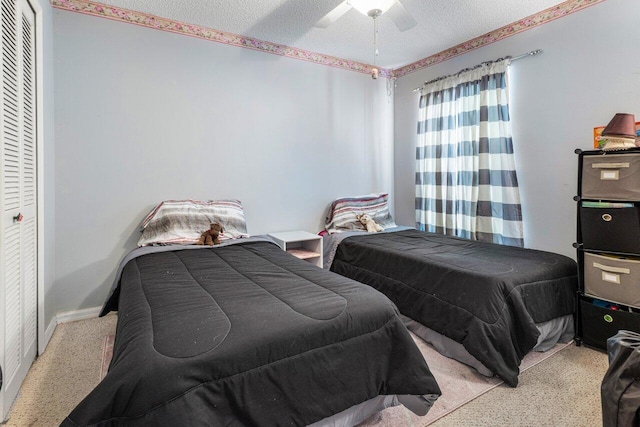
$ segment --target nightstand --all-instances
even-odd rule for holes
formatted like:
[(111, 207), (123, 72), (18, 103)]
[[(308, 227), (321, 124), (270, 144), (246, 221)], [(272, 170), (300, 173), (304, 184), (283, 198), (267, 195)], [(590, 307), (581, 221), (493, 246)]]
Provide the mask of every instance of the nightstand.
[(289, 231), (285, 232), (269, 233), (268, 236), (272, 238), (282, 249), (299, 258), (307, 261), (321, 268), (323, 264), (323, 252), (322, 237), (312, 233), (304, 231)]

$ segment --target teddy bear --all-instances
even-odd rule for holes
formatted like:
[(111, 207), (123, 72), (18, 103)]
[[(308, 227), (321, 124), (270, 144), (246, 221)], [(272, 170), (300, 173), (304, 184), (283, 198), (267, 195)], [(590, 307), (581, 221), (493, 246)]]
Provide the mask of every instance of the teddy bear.
[(210, 225), (210, 229), (202, 233), (198, 242), (197, 241), (197, 245), (207, 245), (212, 246), (220, 243), (219, 236), (223, 232), (223, 228), (219, 223), (214, 223)]
[(360, 214), (356, 216), (357, 220), (366, 227), (368, 233), (369, 232), (378, 232), (383, 231), (383, 228), (372, 219), (369, 215), (365, 214)]

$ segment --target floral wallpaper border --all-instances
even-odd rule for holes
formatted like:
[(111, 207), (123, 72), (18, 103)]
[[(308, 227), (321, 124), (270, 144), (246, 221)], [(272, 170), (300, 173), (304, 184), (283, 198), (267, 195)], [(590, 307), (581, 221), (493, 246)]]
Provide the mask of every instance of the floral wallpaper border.
[[(234, 34), (143, 13), (106, 5), (88, 0), (50, 0), (53, 7), (60, 9), (91, 15), (185, 35), (282, 56), (367, 74), (371, 74), (373, 66), (368, 64), (344, 59)], [(397, 78), (447, 60), (473, 50), (570, 14), (606, 0), (568, 0), (560, 4), (478, 37), (431, 56), (425, 58), (394, 70), (379, 68), (379, 76), (385, 78)]]
[[(160, 30), (172, 32), (226, 44), (255, 50), (268, 53), (358, 72), (371, 74), (372, 65), (344, 59), (252, 38), (195, 25), (172, 20), (144, 13), (106, 5), (96, 2), (84, 0), (51, 0), (51, 5), (56, 8), (120, 21)], [(392, 77), (392, 70), (377, 67), (379, 71), (379, 76), (387, 78)]]
[(393, 70), (393, 77), (400, 77), (447, 60), (484, 46), (498, 41), (519, 33), (525, 31), (599, 3), (606, 1), (604, 0), (568, 0), (562, 3), (485, 34), (438, 53), (397, 69)]

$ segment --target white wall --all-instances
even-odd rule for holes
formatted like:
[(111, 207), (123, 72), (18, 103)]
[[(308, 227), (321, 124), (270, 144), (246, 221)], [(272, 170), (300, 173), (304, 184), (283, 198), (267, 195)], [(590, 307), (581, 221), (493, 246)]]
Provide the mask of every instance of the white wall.
[(139, 236), (138, 226), (146, 213), (160, 200), (182, 198), (211, 199), (238, 198), (243, 202), (250, 234), (297, 229), (319, 232), (328, 203), (340, 196), (393, 190), (393, 101), (387, 97), (384, 79), (375, 81), (366, 75), (70, 12), (54, 10), (56, 154), (55, 271), (56, 310), (63, 312), (102, 305), (111, 285), (118, 262), (135, 244)]
[[(637, 18), (640, 14), (638, 0), (610, 0), (397, 80), (395, 102), (387, 98), (384, 80), (373, 81), (366, 75), (65, 11), (53, 10), (55, 54), (55, 153), (51, 125), (53, 115), (45, 103), (45, 174), (46, 208), (55, 202), (55, 212), (46, 211), (47, 238), (46, 275), (56, 275), (47, 281), (47, 307), (51, 302), (50, 291), (55, 292), (55, 312), (100, 306), (109, 289), (118, 261), (136, 244), (139, 221), (157, 201), (172, 198), (239, 198), (244, 203), (250, 234), (296, 229), (319, 231), (327, 205), (336, 197), (378, 191), (391, 191), (398, 224), (414, 225), (414, 167), (418, 95), (411, 90), (425, 81), (487, 60), (543, 48), (543, 55), (514, 62), (511, 74), (511, 102), (516, 159), (519, 175), (527, 246), (576, 256), (571, 244), (575, 239), (576, 148), (591, 149), (593, 126), (605, 125), (616, 112), (631, 112), (640, 120), (640, 58), (634, 53), (640, 45)], [(55, 154), (55, 177), (47, 159)], [(54, 78), (45, 68), (45, 86)]]
[(640, 2), (636, 0), (609, 0), (541, 26), (398, 79), (395, 103), (395, 175), (394, 191), (396, 220), (400, 224), (415, 226), (414, 206), (415, 154), (418, 95), (411, 90), (430, 79), (456, 72), (484, 61), (510, 55), (516, 55), (540, 48), (544, 54), (514, 62), (511, 68), (511, 109), (514, 146), (523, 210), (525, 243), (527, 247), (558, 252), (575, 258), (576, 204), (572, 199), (577, 190), (577, 155), (573, 153), (576, 148), (593, 149), (593, 127), (607, 124), (616, 112), (634, 113), (640, 122), (640, 57), (637, 53), (640, 46)]
[(55, 318), (55, 298), (54, 291), (55, 269), (55, 149), (54, 126), (54, 57), (53, 34), (53, 10), (48, 0), (40, 0), (39, 3), (42, 9), (43, 37), (43, 99), (44, 115), (43, 119), (44, 129), (44, 144), (42, 156), (44, 189), (44, 269), (44, 324), (46, 328)]

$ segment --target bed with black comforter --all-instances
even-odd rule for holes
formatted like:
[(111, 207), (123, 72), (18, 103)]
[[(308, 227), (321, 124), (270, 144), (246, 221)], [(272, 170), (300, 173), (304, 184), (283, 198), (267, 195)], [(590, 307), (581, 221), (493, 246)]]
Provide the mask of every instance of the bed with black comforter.
[(577, 285), (577, 267), (574, 261), (562, 255), (535, 250), (475, 241), (410, 229), (400, 231), (357, 235), (343, 238), (337, 247), (331, 266), (332, 271), (369, 285), (385, 294), (395, 303), (402, 314), (463, 345), (470, 354), (512, 386), (517, 386), (520, 361), (535, 346), (540, 333), (537, 324), (574, 313)]
[(171, 426), (221, 426), (278, 425), (299, 426), (314, 423), (381, 395), (415, 395), (428, 408), (441, 393), (426, 363), (399, 317), (395, 306), (376, 290), (302, 261), (286, 253), (273, 243), (259, 239), (244, 239), (238, 242), (211, 247), (184, 246), (180, 247), (140, 248), (127, 257), (112, 294), (102, 312), (118, 309), (118, 319), (113, 358), (106, 376), (63, 422), (64, 426), (108, 425)]

